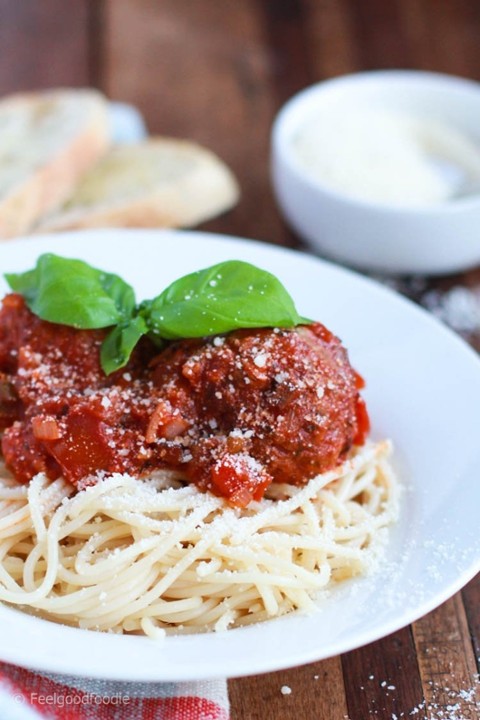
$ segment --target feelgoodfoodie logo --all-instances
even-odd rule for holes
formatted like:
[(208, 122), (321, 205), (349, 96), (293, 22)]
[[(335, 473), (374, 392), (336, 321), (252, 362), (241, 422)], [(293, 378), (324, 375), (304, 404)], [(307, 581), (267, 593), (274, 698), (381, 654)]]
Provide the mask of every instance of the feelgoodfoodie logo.
[(98, 695), (94, 693), (82, 693), (81, 695), (76, 693), (57, 693), (57, 692), (46, 694), (32, 692), (26, 695), (18, 693), (13, 697), (17, 704), (23, 704), (28, 702), (33, 705), (42, 706), (48, 706), (60, 708), (68, 706), (87, 706), (91, 705), (98, 706), (104, 705), (119, 706), (127, 706), (130, 702), (130, 696), (120, 693), (106, 696)]

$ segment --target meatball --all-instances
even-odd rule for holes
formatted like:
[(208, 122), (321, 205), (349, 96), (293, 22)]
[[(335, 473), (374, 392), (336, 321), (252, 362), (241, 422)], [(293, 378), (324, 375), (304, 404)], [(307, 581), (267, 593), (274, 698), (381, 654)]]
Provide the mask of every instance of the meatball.
[(319, 323), (292, 329), (241, 330), (223, 336), (170, 343), (161, 353), (147, 337), (138, 345), (126, 367), (107, 377), (101, 369), (99, 355), (106, 330), (81, 330), (45, 322), (33, 315), (19, 295), (8, 295), (0, 311), (0, 428), (3, 432), (2, 451), (6, 464), (19, 482), (26, 482), (39, 471), (53, 479), (61, 475), (75, 486), (95, 482), (100, 473), (124, 472), (142, 478), (159, 469), (174, 470), (201, 489), (226, 497), (232, 505), (244, 507), (253, 499), (259, 500), (271, 483), (301, 484), (342, 462), (354, 442), (361, 445), (368, 430), (368, 416), (358, 391), (361, 384), (340, 341)]
[(171, 346), (154, 361), (154, 384), (162, 389), (171, 412), (184, 419), (187, 428), (184, 438), (191, 456), (184, 469), (188, 477), (201, 486), (228, 497), (233, 504), (242, 505), (261, 497), (270, 482), (301, 485), (316, 475), (331, 469), (344, 460), (353, 443), (362, 443), (368, 428), (368, 418), (358, 391), (360, 379), (351, 366), (345, 348), (323, 325), (317, 323), (295, 329), (242, 331), (201, 341), (182, 341)]

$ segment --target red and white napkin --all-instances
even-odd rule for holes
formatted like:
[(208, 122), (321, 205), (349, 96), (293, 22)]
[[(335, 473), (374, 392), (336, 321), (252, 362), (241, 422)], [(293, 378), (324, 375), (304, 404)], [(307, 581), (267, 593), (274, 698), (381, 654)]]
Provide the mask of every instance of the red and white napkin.
[(70, 676), (37, 673), (0, 662), (0, 720), (225, 720), (229, 720), (229, 706), (226, 680), (220, 680), (184, 683), (141, 683), (77, 678)]

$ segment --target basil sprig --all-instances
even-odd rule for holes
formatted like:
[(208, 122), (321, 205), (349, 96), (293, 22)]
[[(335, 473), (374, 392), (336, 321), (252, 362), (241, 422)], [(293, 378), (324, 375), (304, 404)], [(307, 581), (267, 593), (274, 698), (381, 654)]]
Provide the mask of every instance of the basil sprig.
[(275, 276), (248, 263), (236, 260), (224, 262), (179, 278), (156, 297), (137, 305), (132, 287), (118, 276), (99, 270), (80, 260), (64, 258), (53, 254), (39, 256), (35, 269), (19, 274), (6, 273), (5, 277), (12, 290), (23, 295), (30, 310), (41, 319), (82, 329), (90, 329), (112, 327), (101, 347), (101, 365), (107, 375), (125, 366), (140, 338), (147, 333), (155, 342), (222, 334), (241, 328), (290, 327), (310, 321), (300, 317), (289, 294)]

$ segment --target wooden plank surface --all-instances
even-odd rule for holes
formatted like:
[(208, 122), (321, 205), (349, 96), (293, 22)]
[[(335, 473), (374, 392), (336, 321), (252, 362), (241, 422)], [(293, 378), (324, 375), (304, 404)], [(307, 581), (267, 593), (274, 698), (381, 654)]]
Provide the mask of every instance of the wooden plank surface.
[(470, 688), (474, 687), (474, 679), (476, 675), (476, 660), (471, 641), (465, 607), (462, 602), (462, 595), (459, 593), (432, 613), (422, 618), (413, 625), (413, 629), (420, 675), (424, 690), (424, 702), (421, 708), (432, 714), (437, 713), (439, 708), (456, 707), (455, 713), (464, 720), (476, 720), (478, 708), (477, 703), (472, 702), (470, 696)]
[(40, 88), (71, 86), (85, 86), (90, 84), (90, 68), (91, 64), (89, 38), (91, 28), (89, 0), (77, 0), (69, 3), (67, 12), (65, 0), (0, 0), (0, 96), (7, 93)]
[(179, 3), (175, 0), (163, 0), (161, 7), (151, 0), (121, 0), (106, 4), (106, 52), (102, 86), (111, 97), (134, 103), (145, 113), (151, 133), (191, 138), (214, 150), (234, 169), (242, 189), (242, 202), (228, 215), (205, 226), (209, 230), (242, 234), (277, 242), (286, 242), (288, 235), (277, 213), (273, 213), (268, 174), (268, 142), (270, 125), (278, 106), (271, 80), (276, 59), (265, 40), (262, 4), (251, 0), (197, 1), (193, 3)]
[[(180, 3), (176, 0), (18, 0), (0, 0), (0, 92), (59, 85), (97, 84), (112, 98), (134, 103), (144, 113), (151, 132), (194, 139), (210, 147), (229, 163), (242, 185), (242, 199), (235, 211), (205, 225), (205, 229), (262, 239), (269, 242), (302, 247), (282, 221), (273, 200), (269, 178), (269, 133), (276, 111), (289, 96), (307, 84), (336, 75), (373, 68), (404, 67), (455, 73), (480, 80), (480, 3), (476, 0), (244, 0), (198, 0)], [(480, 716), (478, 684), (475, 679), (480, 656), (480, 578), (474, 579), (461, 593), (413, 625), (366, 647), (326, 661), (267, 675), (233, 680), (229, 683), (233, 720), (345, 720), (419, 718), (469, 720)], [(429, 290), (447, 293), (454, 286), (480, 287), (480, 269), (460, 276), (427, 281), (405, 279), (402, 289), (415, 300), (425, 303)], [(464, 335), (480, 350), (480, 335)]]

